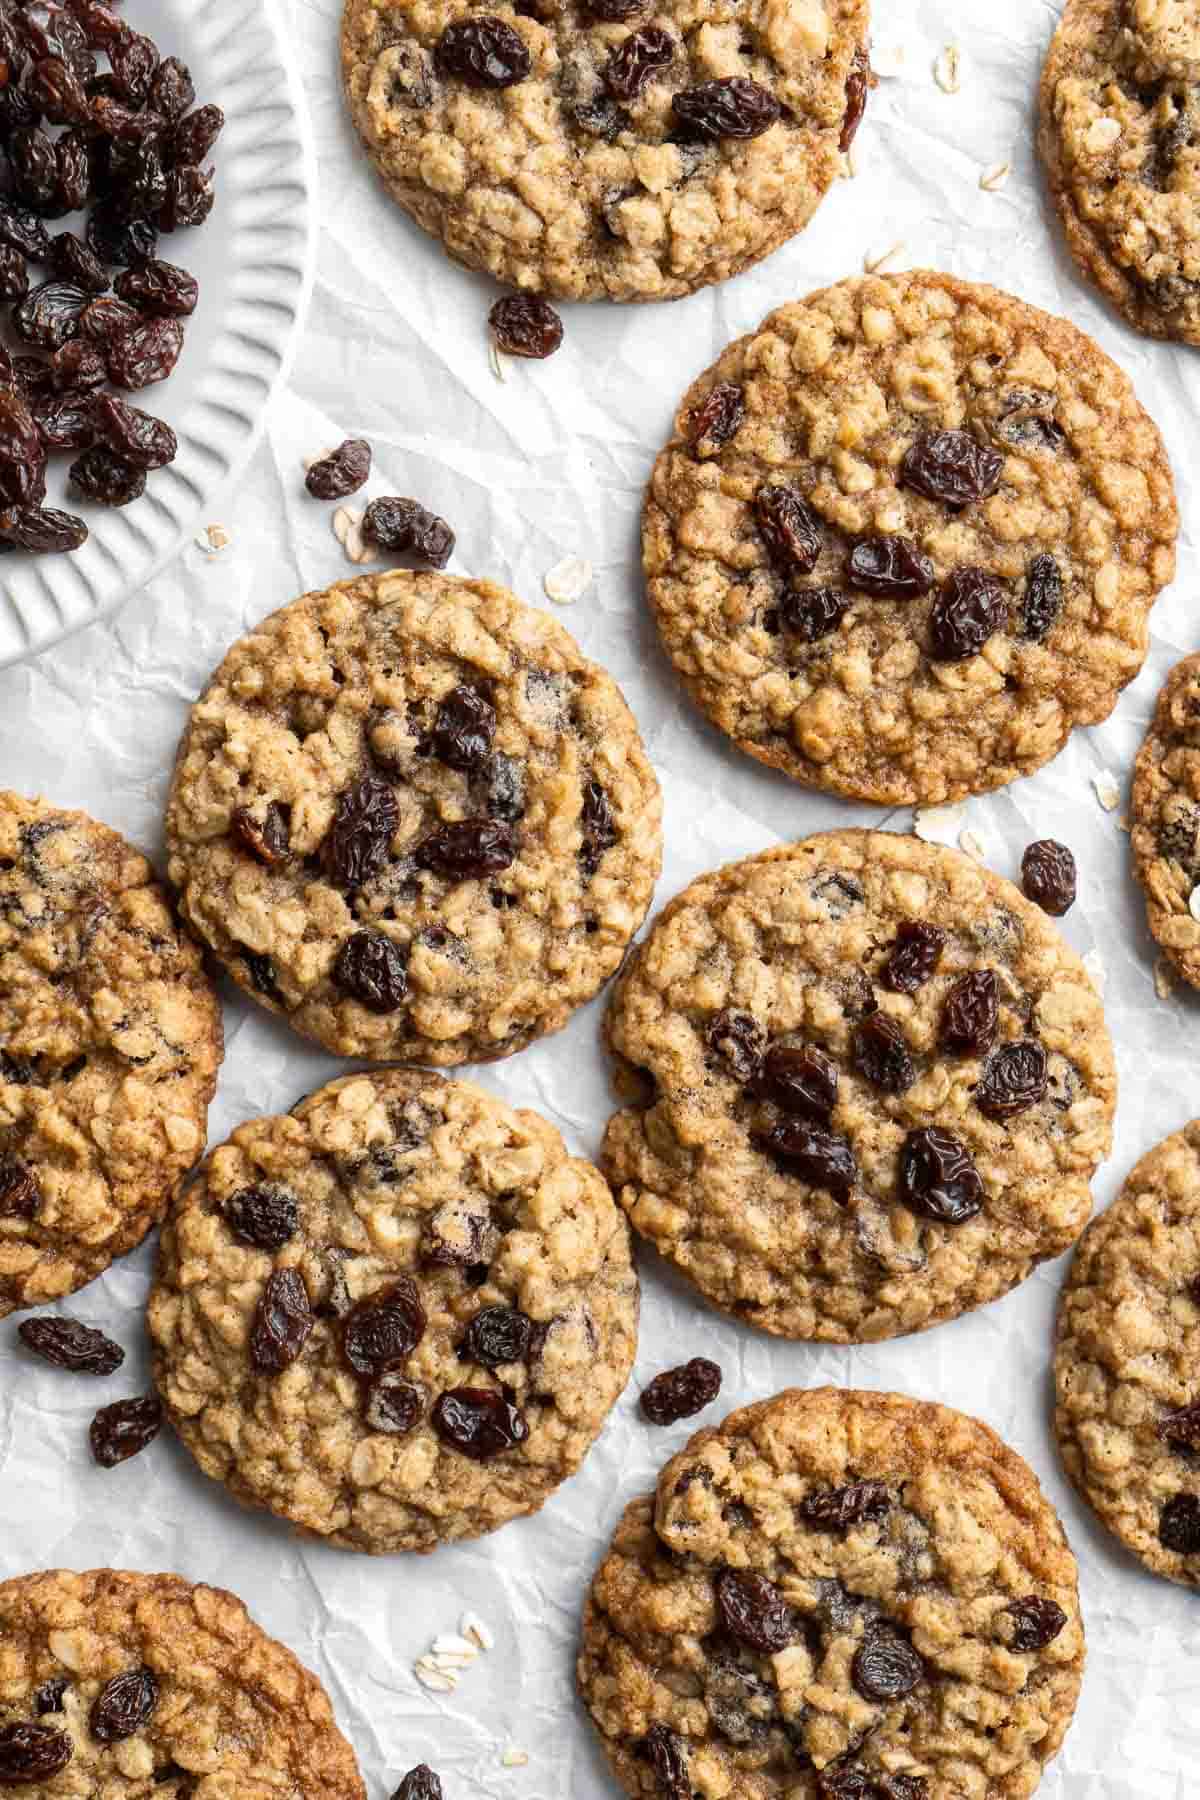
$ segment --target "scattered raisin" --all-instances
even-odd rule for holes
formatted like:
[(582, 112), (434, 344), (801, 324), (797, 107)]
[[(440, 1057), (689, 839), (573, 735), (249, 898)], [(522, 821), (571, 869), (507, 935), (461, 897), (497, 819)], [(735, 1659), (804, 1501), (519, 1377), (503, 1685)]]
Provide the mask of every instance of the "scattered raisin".
[(166, 423), (111, 394), (96, 395), (92, 405), (92, 415), (98, 437), (124, 462), (142, 470), (152, 470), (165, 466), (175, 459), (178, 449), (176, 434)]
[(769, 1655), (778, 1652), (797, 1640), (799, 1631), (796, 1615), (779, 1590), (763, 1576), (746, 1571), (723, 1568), (716, 1578), (714, 1592), (719, 1616), (728, 1633), (752, 1650)]
[(758, 528), (773, 562), (804, 574), (812, 571), (819, 557), (821, 545), (819, 521), (797, 488), (782, 484), (768, 484), (758, 488), (753, 505)]
[(967, 1148), (952, 1134), (936, 1126), (909, 1132), (901, 1151), (899, 1197), (914, 1214), (946, 1225), (959, 1225), (967, 1222), (983, 1209), (984, 1193), (982, 1181)]
[(707, 1028), (707, 1043), (740, 1082), (749, 1083), (758, 1073), (766, 1041), (764, 1029), (750, 1014), (733, 1009), (724, 1009), (714, 1017)]
[(906, 600), (922, 596), (933, 587), (935, 576), (933, 564), (910, 538), (898, 535), (865, 537), (854, 544), (847, 562), (847, 577), (853, 586), (874, 597)]
[(405, 1001), (408, 990), (407, 958), (405, 948), (381, 931), (359, 930), (346, 939), (339, 950), (332, 972), (334, 982), (343, 991), (377, 1014), (384, 1015), (397, 1011)]
[[(325, 457), (312, 464), (306, 475), (306, 489), (315, 498), (328, 501), (346, 497), (360, 489), (368, 479), (371, 471), (372, 455), (369, 443), (363, 438), (350, 438)], [(134, 295), (125, 292), (120, 278), (116, 290), (127, 298), (134, 299)]]
[[(580, 129), (590, 135), (610, 142), (616, 139), (622, 132), (631, 128), (632, 122), (628, 113), (603, 94), (592, 99), (573, 102), (568, 107), (569, 115)], [(643, 0), (636, 0), (640, 9)]]
[[(89, 217), (86, 234), (88, 243), (102, 262), (127, 267), (136, 266), (154, 257), (158, 242), (158, 232), (153, 222), (143, 217), (127, 218), (113, 200), (102, 200), (93, 209)], [(139, 316), (130, 308), (133, 318)]]
[(987, 1118), (999, 1121), (1007, 1120), (1041, 1102), (1047, 1091), (1047, 1057), (1042, 1045), (1032, 1038), (1004, 1045), (995, 1051), (986, 1063), (975, 1091), (975, 1103)]
[(756, 81), (742, 77), (727, 77), (709, 81), (675, 93), (672, 97), (672, 110), (683, 125), (702, 138), (714, 140), (729, 139), (748, 140), (762, 135), (780, 119), (782, 108), (773, 95)]
[(335, 815), (322, 843), (322, 854), (326, 871), (331, 881), (345, 891), (354, 891), (370, 879), (387, 862), (390, 842), (398, 826), (399, 808), (393, 788), (369, 774), (342, 792), (338, 799)]
[(1061, 612), (1064, 594), (1062, 575), (1057, 561), (1050, 554), (1041, 554), (1031, 561), (1026, 571), (1026, 583), (1022, 615), (1024, 636), (1038, 643), (1045, 640)]
[[(199, 283), (188, 272), (169, 262), (154, 258), (134, 268), (124, 270), (117, 278), (114, 285), (118, 296), (141, 311), (152, 315), (179, 318), (190, 316), (195, 310), (199, 297)], [(346, 443), (335, 456), (343, 456), (348, 448)], [(369, 473), (370, 451), (366, 447), (367, 468)], [(349, 440), (348, 443), (362, 444), (363, 440)], [(353, 488), (338, 491), (353, 492)], [(311, 470), (309, 484), (311, 490)]]
[(224, 1202), (221, 1210), (230, 1230), (242, 1241), (260, 1250), (275, 1251), (291, 1240), (299, 1228), (299, 1204), (295, 1195), (282, 1184), (268, 1182), (237, 1190)]
[(492, 1370), (507, 1364), (520, 1362), (526, 1355), (530, 1345), (533, 1323), (527, 1315), (517, 1309), (500, 1305), (482, 1309), (472, 1318), (459, 1347), (460, 1358)]
[(1003, 468), (1003, 457), (965, 430), (951, 429), (924, 434), (911, 445), (901, 462), (900, 477), (902, 483), (929, 498), (957, 509), (986, 498), (998, 488)]
[(444, 1392), (435, 1403), (431, 1415), (433, 1426), (445, 1444), (476, 1461), (490, 1461), (525, 1441), (529, 1433), (528, 1424), (521, 1412), (501, 1393), (490, 1389), (463, 1387)]
[(1003, 1610), (1012, 1617), (1013, 1623), (1010, 1644), (1013, 1649), (1022, 1652), (1040, 1651), (1059, 1636), (1068, 1622), (1066, 1613), (1053, 1601), (1035, 1594), (1012, 1602)]
[(488, 315), (489, 326), (498, 349), (507, 354), (530, 359), (545, 359), (559, 349), (563, 338), (563, 322), (553, 307), (542, 297), (526, 294), (502, 297), (494, 303)]
[(67, 1766), (74, 1754), (72, 1739), (66, 1732), (42, 1724), (21, 1721), (0, 1726), (0, 1785), (7, 1786), (25, 1785), (49, 1780)]
[(89, 1428), (89, 1440), (93, 1458), (101, 1467), (112, 1468), (144, 1450), (158, 1435), (162, 1422), (162, 1407), (157, 1395), (152, 1393), (115, 1402), (99, 1410), (94, 1417)]
[(23, 300), (29, 291), (29, 272), (24, 256), (10, 245), (0, 243), (0, 300)]
[(135, 467), (106, 447), (100, 446), (85, 451), (71, 466), (68, 479), (84, 498), (96, 503), (113, 506), (124, 506), (141, 496), (145, 489), (147, 478), (145, 471)]
[(183, 330), (177, 318), (149, 318), (107, 340), (106, 350), (110, 380), (120, 389), (138, 390), (166, 379), (175, 367), (183, 346)]
[(509, 867), (517, 855), (517, 838), (510, 826), (503, 822), (477, 818), (441, 825), (417, 843), (414, 853), (418, 866), (457, 881), (481, 878)]
[(938, 967), (945, 945), (945, 934), (940, 928), (921, 921), (903, 922), (899, 927), (888, 959), (880, 973), (881, 984), (893, 992), (910, 995), (918, 991), (931, 977)]
[(439, 1777), (426, 1765), (421, 1764), (407, 1772), (391, 1800), (443, 1800), (443, 1790)]
[(276, 866), (287, 858), (290, 841), (290, 830), (287, 812), (278, 802), (268, 802), (263, 818), (259, 820), (247, 806), (236, 807), (231, 817), (231, 834), (244, 849), (259, 862), (268, 867)]
[(871, 77), (869, 55), (865, 48), (857, 46), (852, 58), (846, 85), (846, 105), (839, 145), (840, 151), (844, 154), (850, 150), (865, 112)]
[(1026, 848), (1022, 861), (1022, 888), (1027, 897), (1052, 916), (1062, 916), (1069, 911), (1077, 896), (1077, 871), (1074, 856), (1066, 846), (1052, 839), (1034, 841)]
[(371, 1430), (388, 1435), (404, 1435), (412, 1431), (421, 1419), (424, 1408), (424, 1397), (421, 1390), (399, 1372), (391, 1371), (383, 1374), (367, 1386), (364, 1397), (364, 1417)]
[(40, 1185), (34, 1172), (25, 1161), (11, 1153), (0, 1153), (0, 1217), (36, 1219), (41, 1209), (42, 1197)]
[(102, 1743), (109, 1744), (125, 1740), (137, 1734), (151, 1718), (159, 1700), (159, 1685), (153, 1670), (144, 1666), (137, 1669), (126, 1671), (110, 1679), (101, 1690), (92, 1706), (89, 1723), (92, 1736)]
[(586, 879), (590, 879), (595, 873), (605, 853), (618, 842), (618, 834), (613, 820), (611, 804), (604, 788), (593, 779), (584, 785), (581, 813), (581, 844), (579, 854), (580, 869)]
[(1169, 1414), (1160, 1421), (1157, 1428), (1159, 1435), (1173, 1448), (1179, 1451), (1200, 1450), (1200, 1401)]
[(967, 972), (958, 978), (947, 995), (940, 1023), (940, 1043), (943, 1048), (959, 1055), (983, 1056), (994, 1042), (998, 1025), (998, 989), (995, 973), (991, 968)]
[(1200, 1496), (1180, 1491), (1163, 1505), (1159, 1521), (1159, 1539), (1164, 1548), (1173, 1552), (1186, 1555), (1200, 1553)]
[(58, 169), (59, 200), (64, 213), (82, 210), (92, 196), (93, 188), (91, 138), (87, 129), (73, 128), (59, 136), (55, 147)]
[(849, 595), (840, 590), (828, 587), (807, 589), (789, 589), (781, 597), (777, 611), (778, 622), (784, 631), (807, 642), (815, 642), (829, 635), (837, 628), (850, 605)]
[(23, 507), (0, 511), (0, 538), (33, 554), (62, 553), (78, 549), (88, 538), (88, 528), (80, 518), (55, 509), (36, 507)]
[(423, 1337), (427, 1326), (427, 1318), (416, 1283), (410, 1276), (401, 1275), (379, 1291), (359, 1301), (347, 1316), (342, 1327), (342, 1351), (348, 1365), (358, 1376), (372, 1378), (395, 1368), (407, 1360)]
[(522, 37), (502, 17), (481, 15), (455, 21), (446, 27), (437, 43), (434, 53), (435, 65), (442, 76), (459, 79), (474, 88), (503, 89), (520, 83), (528, 77), (531, 69), (530, 53)]
[(446, 566), (455, 547), (455, 535), (445, 520), (434, 514), (410, 497), (386, 496), (371, 501), (365, 510), (360, 529), (365, 540), (385, 550), (410, 555), (424, 566), (441, 570)]
[(785, 1173), (796, 1175), (813, 1187), (825, 1189), (838, 1201), (845, 1203), (858, 1177), (857, 1163), (850, 1145), (843, 1136), (808, 1124), (798, 1118), (786, 1117), (754, 1138), (755, 1145), (775, 1160)]
[(880, 1626), (869, 1632), (854, 1655), (851, 1672), (854, 1686), (866, 1700), (878, 1702), (892, 1702), (910, 1695), (924, 1675), (924, 1663), (909, 1641), (897, 1632)]
[(174, 56), (163, 59), (155, 71), (149, 86), (148, 103), (150, 110), (169, 121), (179, 120), (194, 104), (196, 96), (190, 72), (185, 64)]
[(885, 1485), (879, 1481), (866, 1480), (836, 1488), (819, 1490), (808, 1495), (800, 1502), (798, 1510), (804, 1521), (821, 1529), (844, 1530), (865, 1520), (878, 1521), (885, 1517), (891, 1509), (893, 1502), (891, 1494)]
[(719, 1365), (708, 1359), (696, 1357), (686, 1363), (660, 1373), (650, 1381), (640, 1396), (640, 1406), (647, 1421), (658, 1426), (668, 1426), (696, 1414), (715, 1400), (721, 1390), (722, 1372)]
[(838, 1099), (839, 1075), (836, 1064), (818, 1048), (773, 1045), (767, 1053), (754, 1083), (754, 1095), (772, 1103), (788, 1114), (826, 1123)]
[(635, 100), (657, 71), (667, 68), (674, 59), (678, 46), (677, 41), (671, 33), (659, 26), (648, 26), (630, 34), (610, 52), (604, 72), (604, 80), (609, 92), (619, 101)]
[(36, 211), (51, 216), (58, 212), (58, 165), (54, 144), (48, 135), (36, 126), (20, 126), (10, 134), (7, 145), (9, 167), (19, 199)]
[(743, 389), (736, 384), (726, 382), (715, 385), (691, 414), (687, 422), (688, 440), (701, 456), (711, 455), (733, 439), (742, 423), (745, 409)]
[(275, 1270), (268, 1277), (259, 1300), (249, 1338), (249, 1356), (254, 1367), (264, 1374), (279, 1375), (291, 1365), (301, 1353), (315, 1323), (306, 1285), (298, 1269), (289, 1267)]
[(876, 1783), (876, 1789), (880, 1800), (929, 1800), (928, 1784), (925, 1778), (904, 1773), (881, 1774)]
[(641, 1752), (651, 1764), (663, 1800), (692, 1800), (692, 1788), (688, 1775), (687, 1753), (683, 1741), (665, 1725), (654, 1724), (640, 1743)]
[(100, 1331), (89, 1327), (74, 1319), (43, 1316), (22, 1321), (18, 1328), (20, 1338), (27, 1347), (46, 1362), (70, 1372), (104, 1376), (112, 1374), (124, 1361), (124, 1350)]
[(885, 1093), (899, 1094), (905, 1092), (916, 1080), (916, 1071), (903, 1031), (889, 1015), (877, 1010), (865, 1018), (855, 1029), (852, 1044), (852, 1059), (854, 1067), (863, 1078)]
[(935, 660), (947, 662), (964, 661), (979, 653), (992, 635), (1006, 625), (1008, 614), (1008, 594), (998, 579), (977, 568), (960, 568), (953, 571), (944, 584), (930, 612), (929, 627), (931, 653)]
[(466, 773), (481, 769), (489, 760), (496, 728), (496, 712), (489, 699), (475, 687), (461, 683), (441, 699), (429, 742), (433, 754), (448, 767)]

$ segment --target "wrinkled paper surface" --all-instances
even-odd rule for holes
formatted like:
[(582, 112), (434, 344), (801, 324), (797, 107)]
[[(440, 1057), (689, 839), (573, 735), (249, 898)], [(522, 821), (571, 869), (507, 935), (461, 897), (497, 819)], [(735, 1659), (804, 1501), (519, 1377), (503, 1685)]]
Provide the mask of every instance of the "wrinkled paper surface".
[[(731, 337), (755, 326), (771, 307), (847, 274), (897, 244), (893, 267), (926, 263), (995, 282), (1080, 323), (1128, 369), (1169, 441), (1185, 520), (1178, 581), (1156, 606), (1150, 661), (1104, 727), (1078, 735), (1050, 768), (965, 811), (992, 867), (1013, 876), (1028, 840), (1050, 834), (1071, 844), (1081, 864), (1081, 898), (1064, 925), (1071, 942), (1101, 958), (1122, 1080), (1115, 1152), (1095, 1184), (1103, 1207), (1137, 1156), (1200, 1109), (1196, 1056), (1200, 1001), (1188, 991), (1161, 1000), (1121, 820), (1133, 757), (1167, 667), (1197, 645), (1194, 438), (1200, 369), (1195, 353), (1138, 339), (1079, 282), (1062, 249), (1041, 190), (1031, 137), (1035, 85), (1056, 10), (1036, 0), (876, 0), (875, 51), (886, 69), (855, 148), (858, 173), (831, 192), (811, 229), (743, 278), (673, 306), (565, 308), (565, 347), (546, 365), (510, 362), (502, 383), (490, 368), (483, 320), (495, 290), (452, 265), (388, 203), (354, 144), (337, 79), (337, 0), (294, 0), (290, 20), (317, 141), (324, 221), (315, 298), (294, 373), (247, 474), (212, 514), (232, 541), (214, 557), (194, 545), (118, 615), (27, 665), (0, 672), (0, 782), (90, 809), (158, 857), (162, 803), (185, 710), (229, 642), (275, 606), (353, 572), (330, 529), (331, 509), (304, 494), (302, 461), (354, 432), (375, 446), (371, 493), (414, 494), (450, 519), (459, 537), (454, 569), (496, 579), (543, 607), (542, 576), (569, 554), (594, 564), (594, 585), (559, 617), (623, 685), (666, 793), (666, 857), (658, 904), (707, 867), (812, 830), (850, 822), (910, 830), (910, 812), (880, 813), (811, 795), (730, 750), (683, 702), (655, 645), (637, 574), (640, 493), (681, 391)], [(851, 1351), (779, 1343), (718, 1317), (643, 1254), (643, 1322), (636, 1374), (584, 1469), (536, 1517), (428, 1558), (371, 1559), (296, 1540), (282, 1523), (238, 1509), (166, 1434), (144, 1455), (109, 1473), (90, 1464), (85, 1430), (96, 1405), (137, 1390), (146, 1377), (141, 1318), (152, 1259), (147, 1245), (68, 1303), (71, 1314), (111, 1331), (131, 1352), (123, 1371), (103, 1384), (58, 1373), (14, 1352), (15, 1319), (0, 1327), (0, 1575), (56, 1565), (167, 1569), (230, 1587), (325, 1680), (375, 1800), (421, 1759), (442, 1771), (448, 1799), (596, 1800), (615, 1791), (572, 1687), (577, 1625), (585, 1586), (621, 1509), (693, 1427), (652, 1430), (639, 1420), (635, 1397), (651, 1374), (694, 1353), (717, 1358), (726, 1372), (720, 1411), (790, 1385), (834, 1382), (895, 1389), (977, 1412), (1029, 1459), (1063, 1514), (1079, 1558), (1090, 1655), (1078, 1718), (1039, 1792), (1049, 1800), (1179, 1800), (1196, 1789), (1200, 1625), (1194, 1596), (1143, 1574), (1070, 1493), (1057, 1463), (1048, 1421), (1051, 1322), (1065, 1261), (1046, 1267), (1005, 1301), (920, 1337)], [(551, 1117), (577, 1151), (595, 1153), (611, 1103), (593, 1003), (560, 1035), (478, 1075), (486, 1087)], [(210, 1123), (214, 1143), (249, 1114), (280, 1109), (342, 1070), (225, 988), (227, 1056)], [(413, 1660), (471, 1607), (497, 1638), (448, 1696), (428, 1694), (412, 1675)], [(934, 63), (948, 43), (962, 47), (958, 92), (939, 86)], [(1092, 781), (1107, 769), (1122, 787), (1116, 810), (1099, 805)], [(1007, 161), (1012, 174), (993, 192), (979, 178)]]

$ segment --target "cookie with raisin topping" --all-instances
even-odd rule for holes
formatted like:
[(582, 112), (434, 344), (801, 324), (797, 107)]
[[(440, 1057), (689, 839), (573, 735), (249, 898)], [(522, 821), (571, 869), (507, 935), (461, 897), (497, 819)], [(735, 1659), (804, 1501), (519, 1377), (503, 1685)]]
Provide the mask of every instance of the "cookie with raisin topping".
[(1193, 986), (1200, 986), (1200, 784), (1200, 654), (1183, 658), (1172, 668), (1160, 692), (1154, 714), (1135, 763), (1130, 810), (1130, 841), (1134, 871), (1144, 892), (1149, 930), (1180, 975)]

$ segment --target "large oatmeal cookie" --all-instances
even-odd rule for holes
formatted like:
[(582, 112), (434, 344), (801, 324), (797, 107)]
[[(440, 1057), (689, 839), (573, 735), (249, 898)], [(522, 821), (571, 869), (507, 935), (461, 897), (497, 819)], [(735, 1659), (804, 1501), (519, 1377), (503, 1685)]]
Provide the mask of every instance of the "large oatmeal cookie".
[(1134, 327), (1150, 336), (1200, 344), (1200, 18), (1193, 0), (1068, 0), (1045, 64), (1041, 81), (1039, 143), (1053, 197), (1076, 263)]
[[(458, 261), (525, 289), (571, 299), (666, 300), (729, 277), (772, 251), (805, 225), (841, 168), (840, 150), (852, 137), (867, 89), (867, 0), (665, 0), (651, 8), (642, 0), (503, 0), (492, 13), (457, 0), (347, 0), (342, 29), (342, 67), (351, 112), (372, 161), (394, 199)], [(481, 25), (489, 40), (471, 57), (468, 39)], [(473, 61), (485, 79), (468, 83), (462, 71)]]
[(648, 906), (661, 861), (661, 799), (632, 716), (616, 685), (548, 614), (524, 606), (502, 587), (437, 575), (398, 572), (351, 581), (301, 597), (233, 646), (194, 708), (180, 748), (167, 814), (168, 870), (185, 916), (246, 991), (337, 1054), (447, 1065), (506, 1056), (561, 1025), (614, 973)]
[[(353, 1753), (337, 1728), (326, 1690), (287, 1648), (265, 1635), (233, 1594), (167, 1574), (141, 1574), (103, 1569), (84, 1573), (56, 1570), (11, 1579), (0, 1585), (0, 1784), (33, 1800), (228, 1800), (364, 1800), (365, 1791)], [(20, 1780), (31, 1759), (42, 1778)]]
[(159, 1390), (182, 1438), (203, 1469), (246, 1504), (267, 1507), (307, 1532), (359, 1551), (431, 1550), (440, 1542), (479, 1535), (540, 1507), (558, 1484), (577, 1469), (628, 1379), (636, 1344), (638, 1294), (627, 1227), (597, 1169), (569, 1156), (558, 1132), (533, 1112), (515, 1110), (470, 1084), (398, 1070), (344, 1078), (303, 1101), (288, 1115), (251, 1120), (209, 1157), (163, 1227), (158, 1278), (147, 1312)]
[(1085, 1652), (1075, 1564), (1062, 1528), (1030, 1468), (983, 1423), (950, 1409), (889, 1394), (823, 1388), (783, 1392), (699, 1433), (660, 1475), (655, 1493), (628, 1506), (587, 1601), (578, 1671), (582, 1692), (623, 1790), (652, 1800), (1026, 1800), (1063, 1740), (1079, 1694)]
[(993, 289), (926, 272), (850, 280), (774, 312), (757, 331), (731, 345), (685, 395), (671, 440), (656, 460), (643, 517), (643, 563), (661, 639), (693, 699), (740, 748), (803, 782), (876, 803), (938, 802), (993, 788), (1034, 771), (1059, 752), (1073, 727), (1102, 721), (1146, 657), (1149, 607), (1173, 573), (1178, 518), (1166, 450), (1123, 373), (1075, 327)]
[(196, 946), (181, 932), (145, 858), (108, 827), (83, 814), (7, 792), (0, 794), (0, 1315), (60, 1298), (101, 1275), (113, 1259), (136, 1247), (161, 1215), (173, 1186), (203, 1152), (207, 1113), (223, 1051), (220, 1008)]
[(633, 1225), (716, 1306), (780, 1336), (841, 1342), (875, 1340), (924, 1328), (1002, 1295), (1076, 1240), (1091, 1211), (1090, 1177), (1109, 1150), (1116, 1089), (1113, 1052), (1101, 1005), (1082, 963), (1049, 920), (1011, 885), (961, 853), (899, 834), (841, 831), (781, 847), (699, 878), (660, 913), (616, 989), (605, 1026), (626, 1105), (610, 1120), (601, 1161)]
[(1151, 1149), (1133, 1169), (1115, 1203), (1089, 1227), (1076, 1252), (1060, 1303), (1055, 1364), (1057, 1438), (1067, 1472), (1103, 1522), (1151, 1571), (1188, 1585), (1200, 1584), (1200, 1376), (1200, 1120)]
[(1189, 904), (1200, 883), (1200, 654), (1182, 659), (1171, 671), (1159, 695), (1153, 719), (1136, 760), (1131, 801), (1131, 844), (1135, 873), (1145, 891), (1149, 930), (1187, 982), (1200, 987), (1200, 925)]

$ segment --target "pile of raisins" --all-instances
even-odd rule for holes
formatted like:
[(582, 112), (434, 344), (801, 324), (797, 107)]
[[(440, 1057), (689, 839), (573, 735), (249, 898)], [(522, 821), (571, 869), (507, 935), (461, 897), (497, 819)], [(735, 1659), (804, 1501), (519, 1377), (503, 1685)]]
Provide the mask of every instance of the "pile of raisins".
[[(218, 106), (198, 105), (189, 71), (99, 0), (5, 0), (0, 7), (0, 65), (7, 71), (0, 101), (0, 298), (13, 302), (9, 320), (23, 353), (0, 347), (0, 551), (19, 547), (36, 554), (77, 550), (89, 535), (82, 519), (45, 506), (47, 456), (76, 452), (69, 479), (83, 499), (113, 507), (125, 506), (143, 493), (148, 473), (175, 459), (177, 442), (167, 425), (101, 389), (141, 390), (169, 377), (183, 348), (183, 321), (196, 309), (199, 284), (185, 269), (158, 256), (160, 234), (204, 223), (214, 203), (213, 170), (205, 164), (225, 121)], [(47, 225), (85, 211), (80, 228), (51, 233)]]

